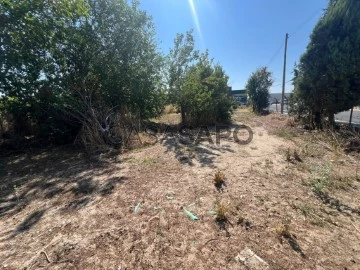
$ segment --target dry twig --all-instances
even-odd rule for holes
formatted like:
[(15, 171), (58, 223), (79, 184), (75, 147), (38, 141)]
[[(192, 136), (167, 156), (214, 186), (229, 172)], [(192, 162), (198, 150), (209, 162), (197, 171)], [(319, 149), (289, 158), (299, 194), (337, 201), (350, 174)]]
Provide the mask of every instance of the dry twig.
[(44, 254), (48, 263), (52, 263), (51, 262), (46, 252), (45, 251), (41, 251), (40, 254)]
[(360, 231), (355, 225), (352, 221), (350, 221), (354, 228), (360, 233)]

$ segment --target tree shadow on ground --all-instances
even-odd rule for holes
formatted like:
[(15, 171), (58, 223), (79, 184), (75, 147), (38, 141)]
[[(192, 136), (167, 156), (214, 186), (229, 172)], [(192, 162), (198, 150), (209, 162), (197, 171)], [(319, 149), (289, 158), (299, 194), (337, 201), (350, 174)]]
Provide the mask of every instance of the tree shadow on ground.
[(28, 230), (39, 221), (44, 214), (45, 212), (45, 210), (38, 210), (29, 215), (24, 221), (17, 226), (16, 231), (18, 233), (24, 232), (24, 231)]
[(180, 163), (185, 164), (192, 166), (194, 165), (191, 157), (186, 149), (185, 145), (179, 142), (179, 138), (176, 137), (176, 135), (172, 136), (168, 135), (166, 135), (161, 139), (160, 143), (166, 147), (166, 153), (169, 152), (173, 152), (175, 155), (175, 157)]
[(166, 147), (166, 152), (173, 152), (178, 160), (183, 164), (193, 166), (195, 160), (199, 162), (202, 167), (216, 168), (215, 161), (216, 157), (220, 156), (223, 152), (234, 152), (230, 147), (226, 146), (215, 146), (208, 142), (198, 142), (194, 143), (190, 142), (182, 142), (181, 138), (165, 136), (161, 141), (162, 145)]
[[(180, 134), (180, 133), (173, 130), (170, 132), (165, 132), (159, 142), (166, 147), (166, 152), (173, 152), (180, 163), (189, 165), (193, 166), (195, 160), (199, 162), (203, 167), (207, 167), (216, 168), (215, 163), (215, 159), (223, 153), (228, 152), (234, 152), (231, 147), (231, 146), (223, 144), (216, 144), (215, 136), (204, 136), (199, 138), (198, 134), (199, 130), (192, 131), (191, 133)], [(211, 135), (210, 133), (207, 135)]]
[[(59, 209), (69, 211), (78, 209), (87, 205), (94, 199), (99, 196), (107, 196), (111, 194), (117, 185), (124, 183), (125, 177), (117, 175), (120, 172), (115, 163), (120, 163), (110, 158), (105, 158), (101, 160), (91, 161), (85, 157), (85, 155), (72, 147), (65, 147), (30, 151), (26, 153), (4, 156), (0, 156), (1, 179), (0, 186), (0, 217), (4, 217), (8, 218), (20, 212), (34, 201), (39, 200), (55, 200), (57, 196), (62, 197), (56, 203), (65, 205)], [(18, 225), (14, 231), (15, 234), (23, 232), (30, 229), (34, 225), (43, 217), (45, 210), (39, 210), (29, 215), (23, 222)], [(52, 206), (57, 205), (52, 202)]]
[(328, 205), (332, 208), (334, 208), (338, 211), (344, 214), (348, 214), (344, 211), (351, 212), (349, 213), (360, 215), (360, 209), (357, 209), (347, 205), (343, 203), (338, 199), (334, 197), (332, 197), (328, 194), (323, 192), (321, 193), (316, 194), (317, 198), (321, 200), (324, 204)]
[(217, 191), (217, 192), (222, 193), (224, 192), (224, 188), (228, 186), (226, 184), (223, 180), (222, 182), (216, 182), (214, 185)]
[(89, 195), (93, 193), (96, 189), (97, 188), (91, 178), (86, 178), (78, 181), (77, 180), (76, 186), (71, 189), (72, 192), (76, 195)]
[(102, 186), (100, 190), (99, 189), (99, 194), (103, 196), (105, 196), (111, 194), (115, 188), (118, 184), (123, 182), (123, 181), (127, 179), (124, 177), (113, 177), (109, 179), (108, 179), (106, 184)]
[(285, 238), (291, 247), (294, 251), (301, 255), (302, 258), (306, 258), (306, 255), (305, 254), (298, 243), (294, 236), (290, 235), (286, 235), (288, 236), (283, 236), (283, 238)]
[(88, 197), (82, 197), (78, 199), (76, 199), (70, 202), (62, 208), (62, 211), (65, 212), (69, 212), (73, 210), (79, 209), (79, 208), (87, 206), (91, 200), (92, 200), (90, 196), (86, 196)]
[(46, 209), (41, 209), (43, 210), (38, 210), (34, 211), (27, 216), (20, 224), (18, 224), (14, 230), (9, 228), (10, 229), (6, 232), (1, 234), (0, 237), (0, 242), (7, 241), (15, 237), (19, 234), (23, 233), (29, 230), (35, 225), (39, 222), (44, 215), (46, 211)]

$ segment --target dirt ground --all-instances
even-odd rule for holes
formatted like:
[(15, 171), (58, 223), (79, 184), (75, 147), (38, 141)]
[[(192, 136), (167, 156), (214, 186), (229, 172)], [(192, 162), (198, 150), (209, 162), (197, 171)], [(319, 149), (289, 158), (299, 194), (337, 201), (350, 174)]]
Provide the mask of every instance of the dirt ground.
[[(268, 269), (360, 269), (360, 197), (359, 158), (354, 154), (346, 154), (335, 146), (319, 139), (318, 134), (301, 131), (296, 132), (286, 127), (287, 119), (275, 114), (259, 117), (244, 110), (237, 110), (234, 116), (234, 124), (247, 124), (254, 134), (249, 144), (236, 143), (232, 136), (220, 139), (220, 144), (211, 144), (207, 139), (197, 144), (183, 140), (175, 135), (158, 136), (158, 141), (152, 145), (110, 157), (101, 156), (96, 160), (85, 158), (84, 154), (69, 146), (2, 156), (0, 162), (0, 269), (235, 269), (250, 269), (234, 259), (244, 248), (249, 248), (270, 265)], [(225, 176), (224, 185), (215, 187), (214, 176), (219, 171)], [(225, 210), (225, 220), (217, 221), (220, 204)], [(239, 139), (246, 139), (249, 134), (243, 130), (239, 133)], [(197, 216), (199, 220), (193, 220), (186, 214), (185, 209)]]

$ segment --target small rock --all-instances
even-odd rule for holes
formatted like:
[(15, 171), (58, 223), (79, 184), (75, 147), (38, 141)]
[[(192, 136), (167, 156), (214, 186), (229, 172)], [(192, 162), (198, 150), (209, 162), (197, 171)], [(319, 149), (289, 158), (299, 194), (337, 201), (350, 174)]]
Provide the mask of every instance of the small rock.
[(235, 258), (236, 261), (243, 264), (250, 270), (267, 270), (269, 269), (269, 265), (264, 260), (254, 253), (251, 249), (247, 248), (246, 248), (240, 252)]
[(245, 221), (245, 226), (246, 230), (250, 229), (252, 226), (252, 222), (248, 220)]

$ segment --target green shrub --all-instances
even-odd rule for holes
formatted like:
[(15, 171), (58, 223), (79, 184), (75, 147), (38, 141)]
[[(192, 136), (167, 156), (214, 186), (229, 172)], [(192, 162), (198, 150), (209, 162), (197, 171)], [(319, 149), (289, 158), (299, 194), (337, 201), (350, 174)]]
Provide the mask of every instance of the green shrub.
[(248, 80), (246, 87), (249, 97), (249, 101), (251, 105), (254, 112), (257, 113), (262, 113), (264, 109), (268, 108), (269, 100), (269, 90), (273, 83), (272, 74), (268, 71), (266, 67), (261, 67), (263, 68), (259, 68), (254, 72), (253, 72)]
[(187, 124), (198, 126), (199, 125), (209, 125), (217, 123), (225, 123), (230, 122), (233, 109), (233, 103), (232, 99), (228, 97), (228, 85), (227, 87), (228, 77), (220, 65), (214, 65), (212, 61), (208, 59), (208, 55), (206, 52), (195, 65), (191, 67), (185, 79), (183, 98), (183, 104), (185, 104), (185, 111)]

